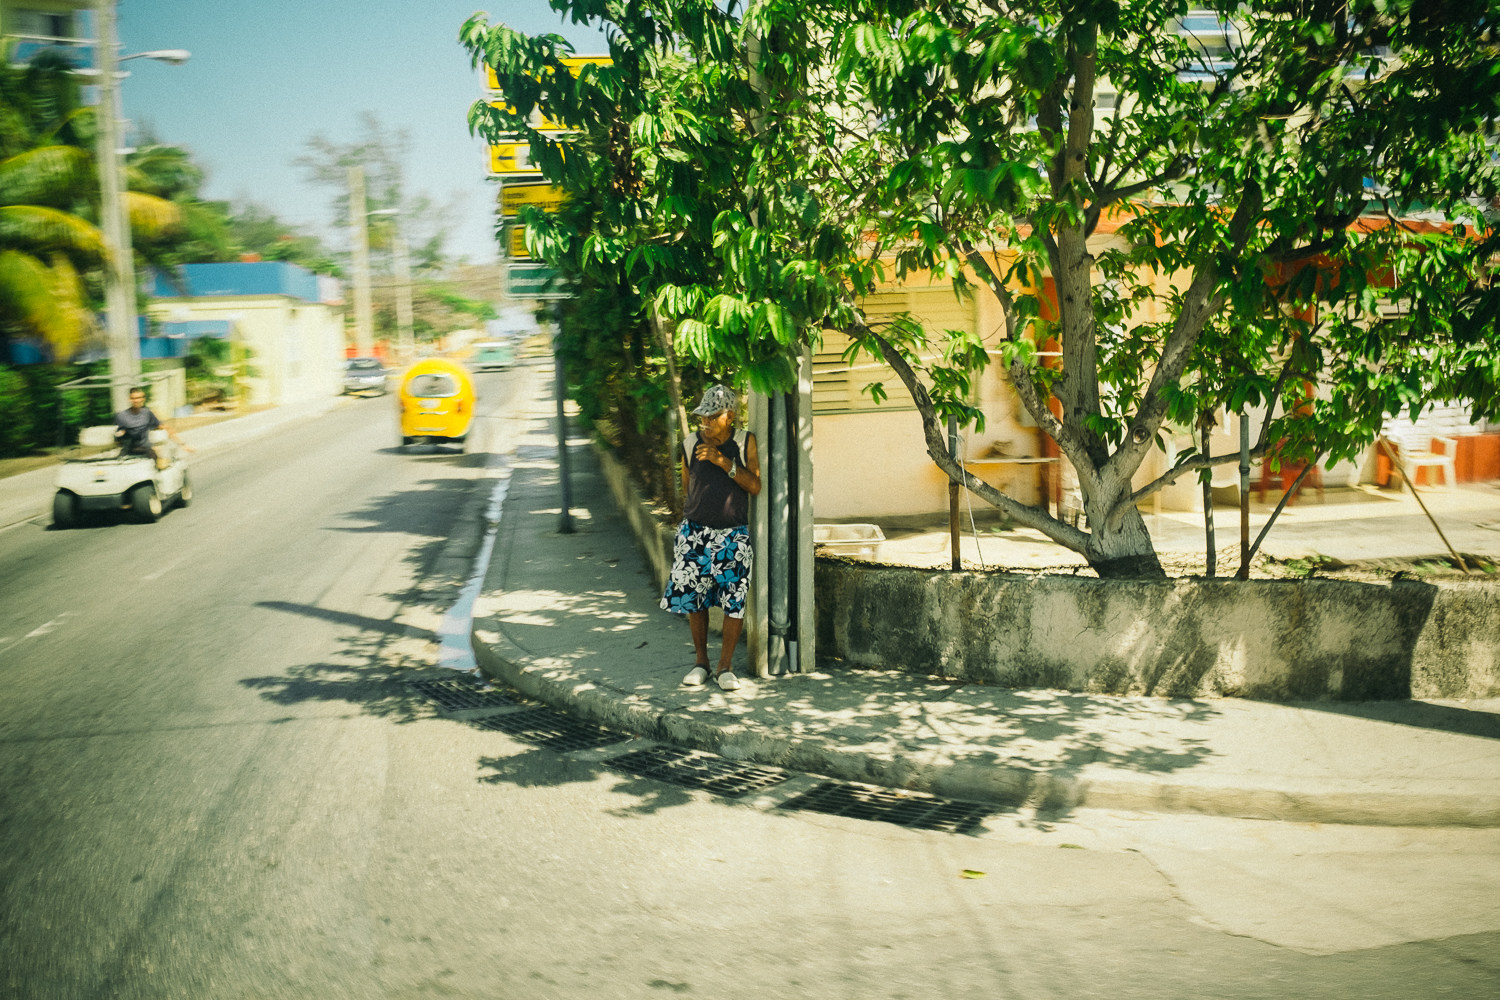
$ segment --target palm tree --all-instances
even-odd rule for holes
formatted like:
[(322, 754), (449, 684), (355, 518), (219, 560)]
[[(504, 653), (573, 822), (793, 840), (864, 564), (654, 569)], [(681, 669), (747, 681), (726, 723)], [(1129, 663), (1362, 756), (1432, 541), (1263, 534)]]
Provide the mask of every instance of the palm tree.
[[(66, 63), (43, 56), (24, 67), (11, 66), (0, 52), (0, 332), (37, 335), (50, 344), (56, 357), (68, 357), (95, 329), (94, 312), (108, 252), (96, 224), (98, 199), (93, 143), (94, 109), (80, 105), (77, 85)], [(148, 193), (131, 191), (126, 195), (131, 227), (147, 243), (181, 227), (181, 211), (171, 202)]]

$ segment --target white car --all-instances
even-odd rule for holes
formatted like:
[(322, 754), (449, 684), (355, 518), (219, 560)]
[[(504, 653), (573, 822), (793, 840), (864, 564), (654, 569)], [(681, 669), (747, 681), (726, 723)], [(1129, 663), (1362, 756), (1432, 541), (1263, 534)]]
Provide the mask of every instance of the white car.
[[(163, 469), (148, 456), (123, 455), (117, 446), (97, 454), (69, 459), (58, 470), (53, 508), (53, 524), (60, 529), (77, 525), (85, 513), (103, 511), (126, 511), (144, 523), (155, 522), (172, 504), (188, 507), (193, 495), (186, 465), (164, 429), (150, 431), (149, 440), (158, 453), (171, 459)], [(85, 428), (80, 433), (80, 450), (115, 445), (115, 426), (105, 425)]]

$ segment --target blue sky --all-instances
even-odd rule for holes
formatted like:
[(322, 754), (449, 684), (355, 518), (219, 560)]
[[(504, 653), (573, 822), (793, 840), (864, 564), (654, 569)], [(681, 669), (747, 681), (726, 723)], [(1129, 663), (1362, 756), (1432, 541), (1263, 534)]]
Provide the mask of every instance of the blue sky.
[[(331, 238), (330, 190), (306, 183), (292, 163), (312, 134), (321, 133), (337, 143), (355, 141), (359, 113), (372, 110), (389, 126), (406, 128), (414, 141), (407, 172), (409, 189), (443, 200), (460, 191), (467, 195), (449, 250), (477, 261), (495, 258), (489, 207), (494, 189), (484, 181), (483, 145), (468, 135), (465, 117), (468, 106), (481, 95), (481, 82), (456, 40), (459, 27), (476, 8), (472, 0), (257, 0), (232, 5), (200, 0), (119, 0), (119, 30), (125, 53), (164, 48), (188, 48), (193, 58), (181, 68), (139, 59), (126, 64), (132, 75), (121, 85), (126, 118), (151, 124), (164, 141), (188, 146), (209, 171), (208, 197), (226, 199), (248, 197)], [(588, 29), (566, 24), (543, 0), (500, 0), (489, 7), (490, 18), (530, 33), (560, 32), (585, 53), (603, 50), (602, 38)]]

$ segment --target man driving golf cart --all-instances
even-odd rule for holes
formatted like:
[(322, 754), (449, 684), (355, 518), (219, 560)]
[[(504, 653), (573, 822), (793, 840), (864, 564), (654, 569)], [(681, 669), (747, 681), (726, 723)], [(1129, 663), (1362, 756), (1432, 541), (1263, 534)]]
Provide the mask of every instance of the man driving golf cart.
[(115, 414), (116, 428), (115, 437), (121, 448), (121, 455), (140, 455), (152, 458), (158, 469), (165, 469), (171, 462), (166, 456), (159, 455), (151, 445), (149, 437), (151, 431), (160, 428), (164, 429), (172, 441), (189, 452), (196, 450), (184, 443), (172, 429), (164, 427), (154, 413), (145, 405), (146, 399), (144, 391), (137, 388), (129, 393), (130, 407)]

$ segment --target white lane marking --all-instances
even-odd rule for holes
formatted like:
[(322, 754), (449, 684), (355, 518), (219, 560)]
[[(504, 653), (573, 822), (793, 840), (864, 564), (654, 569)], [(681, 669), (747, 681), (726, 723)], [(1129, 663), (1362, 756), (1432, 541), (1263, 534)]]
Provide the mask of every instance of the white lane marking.
[(143, 581), (152, 581), (157, 579), (186, 562), (189, 556), (182, 556), (173, 562), (152, 573), (140, 578)]
[(438, 666), (477, 674), (478, 670), (472, 647), (472, 620), (474, 604), (482, 588), (498, 533), (500, 518), (509, 483), (509, 470), (504, 467), (502, 457), (491, 454), (490, 473), (499, 477), (491, 494), (485, 515), (488, 526), (475, 560), (471, 576), (455, 602), (445, 614), (436, 631), (440, 642)]
[(61, 623), (63, 618), (71, 613), (65, 611), (62, 615), (49, 621), (44, 623), (25, 635), (22, 639), (27, 639), (44, 635), (51, 632)]
[(74, 612), (65, 612), (57, 617), (45, 622), (20, 638), (0, 637), (0, 652), (6, 652), (28, 639), (45, 635), (55, 630), (62, 620)]

